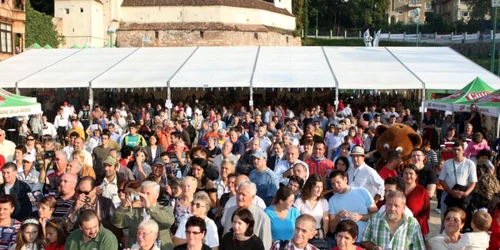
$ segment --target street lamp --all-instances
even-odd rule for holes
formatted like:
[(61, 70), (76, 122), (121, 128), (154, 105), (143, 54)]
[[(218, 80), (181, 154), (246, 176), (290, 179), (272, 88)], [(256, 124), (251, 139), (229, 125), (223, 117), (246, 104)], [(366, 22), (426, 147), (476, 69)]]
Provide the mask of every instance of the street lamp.
[(416, 25), (416, 45), (418, 48), (419, 38), (419, 20), (418, 20), (420, 16), (421, 9), (420, 8), (416, 8), (410, 11), (410, 15)]
[(112, 34), (116, 32), (116, 28), (111, 25), (108, 26), (109, 42), (109, 48), (112, 48), (113, 46), (112, 38)]
[(497, 7), (499, 7), (500, 5), (500, 1), (498, 0), (492, 0), (492, 7), (494, 10), (494, 15), (493, 13), (494, 19), (493, 28), (492, 37), (493, 35), (493, 40), (490, 65), (490, 70), (493, 74), (494, 73), (495, 63), (495, 59), (496, 57), (495, 52), (496, 42), (497, 22)]

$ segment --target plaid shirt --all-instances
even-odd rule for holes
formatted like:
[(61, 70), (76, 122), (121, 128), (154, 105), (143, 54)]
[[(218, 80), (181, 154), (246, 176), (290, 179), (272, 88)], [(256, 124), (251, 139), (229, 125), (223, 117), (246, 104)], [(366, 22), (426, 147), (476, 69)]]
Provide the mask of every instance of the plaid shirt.
[(369, 220), (365, 230), (362, 236), (362, 241), (369, 241), (373, 243), (377, 246), (381, 246), (383, 249), (402, 250), (412, 249), (413, 250), (425, 250), (425, 246), (420, 227), (416, 219), (415, 218), (404, 215), (403, 222), (396, 230), (393, 236), (391, 237), (390, 229), (385, 219), (385, 213), (375, 213)]
[[(291, 240), (286, 245), (284, 249), (285, 250), (295, 250), (295, 247)], [(270, 250), (279, 250), (280, 248), (280, 241), (276, 241), (272, 246)], [(302, 250), (317, 250), (319, 249), (310, 244), (306, 244), (308, 245)]]

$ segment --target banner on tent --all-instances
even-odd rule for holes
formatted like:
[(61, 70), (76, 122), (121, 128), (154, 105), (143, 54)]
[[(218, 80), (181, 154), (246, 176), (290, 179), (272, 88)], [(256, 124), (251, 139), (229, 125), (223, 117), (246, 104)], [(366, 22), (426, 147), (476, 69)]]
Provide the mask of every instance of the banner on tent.
[(390, 37), (390, 39), (396, 39), (394, 40), (399, 39), (404, 39), (405, 37), (405, 35), (403, 34), (391, 34)]
[(475, 40), (479, 39), (479, 35), (477, 33), (475, 34), (467, 34), (465, 38), (465, 40)]
[(445, 110), (449, 109), (449, 105), (447, 104), (438, 103), (434, 102), (428, 102), (426, 108), (431, 109)]

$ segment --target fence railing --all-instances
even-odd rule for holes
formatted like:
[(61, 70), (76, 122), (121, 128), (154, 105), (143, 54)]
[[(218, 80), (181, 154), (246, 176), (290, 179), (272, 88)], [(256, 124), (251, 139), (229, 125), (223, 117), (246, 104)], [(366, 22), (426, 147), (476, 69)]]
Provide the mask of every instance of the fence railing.
[[(431, 33), (418, 33), (419, 42), (424, 43), (446, 44), (463, 43), (471, 43), (486, 42), (484, 43), (492, 42), (493, 35), (493, 31), (489, 32), (479, 32), (473, 33), (460, 33), (456, 34), (452, 33), (445, 34)], [(336, 32), (332, 30), (309, 30), (307, 37), (312, 38), (335, 39), (364, 39), (363, 37), (364, 31), (349, 31), (345, 30)], [(417, 39), (417, 33), (389, 33), (380, 33), (380, 40), (386, 41), (413, 42)], [(499, 43), (500, 41), (500, 33), (496, 33), (496, 38)], [(372, 32), (371, 36), (374, 39), (375, 34)], [(304, 32), (302, 32), (303, 39), (305, 36)]]

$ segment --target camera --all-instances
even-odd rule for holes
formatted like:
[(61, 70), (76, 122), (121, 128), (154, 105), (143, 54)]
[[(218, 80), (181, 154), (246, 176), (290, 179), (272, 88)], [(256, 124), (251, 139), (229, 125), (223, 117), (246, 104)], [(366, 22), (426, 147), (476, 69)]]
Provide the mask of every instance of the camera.
[(46, 151), (43, 156), (45, 158), (43, 159), (47, 159), (49, 158), (54, 159), (55, 157), (55, 151), (53, 150), (49, 150), (51, 151)]
[(85, 200), (86, 203), (88, 203), (92, 200), (91, 199), (90, 197), (86, 197)]

